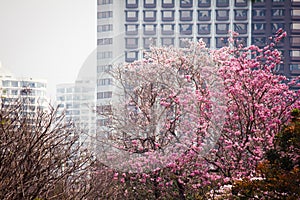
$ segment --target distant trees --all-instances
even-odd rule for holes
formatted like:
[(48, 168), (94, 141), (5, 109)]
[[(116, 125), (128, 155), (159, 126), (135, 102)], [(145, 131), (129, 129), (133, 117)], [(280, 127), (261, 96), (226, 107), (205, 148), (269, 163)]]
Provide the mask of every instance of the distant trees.
[(81, 148), (78, 142), (78, 138), (79, 130), (70, 123), (64, 121), (64, 115), (58, 115), (56, 109), (50, 106), (48, 110), (38, 110), (35, 112), (27, 112), (24, 108), (25, 104), (22, 100), (7, 102), (2, 96), (0, 107), (0, 199), (62, 199), (82, 199), (92, 190), (90, 178), (92, 159), (89, 153)]
[(299, 92), (290, 90), (288, 81), (285, 77), (274, 73), (274, 69), (282, 62), (280, 53), (275, 47), (277, 42), (287, 34), (280, 29), (267, 47), (261, 48), (256, 46), (244, 47), (237, 41), (230, 39), (230, 46), (217, 50), (208, 50), (203, 42), (191, 43), (189, 47), (184, 49), (178, 49), (171, 47), (153, 47), (150, 52), (145, 53), (145, 59), (133, 63), (118, 67), (112, 73), (120, 95), (119, 104), (101, 115), (109, 117), (108, 136), (103, 143), (109, 144), (113, 150), (105, 152), (102, 157), (106, 165), (116, 169), (114, 179), (120, 179), (118, 189), (122, 191), (126, 198), (142, 198), (146, 195), (148, 199), (201, 199), (206, 198), (217, 199), (223, 185), (231, 185), (237, 180), (245, 178), (251, 179), (260, 175), (257, 167), (265, 158), (265, 154), (274, 148), (274, 137), (279, 133), (290, 118), (290, 111), (299, 105)]

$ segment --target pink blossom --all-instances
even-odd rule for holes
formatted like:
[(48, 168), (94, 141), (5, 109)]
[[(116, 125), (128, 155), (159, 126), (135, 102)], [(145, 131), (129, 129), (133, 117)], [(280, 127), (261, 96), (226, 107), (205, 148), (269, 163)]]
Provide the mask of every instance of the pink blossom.
[[(275, 38), (271, 38), (270, 44), (261, 49), (254, 45), (248, 47), (236, 46), (225, 47), (217, 50), (209, 51), (199, 44), (185, 50), (168, 47), (153, 47), (148, 55), (150, 59), (129, 64), (131, 70), (124, 78), (124, 82), (134, 84), (135, 91), (124, 91), (132, 95), (132, 99), (126, 102), (134, 102), (134, 106), (139, 107), (139, 112), (133, 112), (128, 116), (116, 120), (112, 127), (116, 133), (113, 144), (127, 152), (138, 153), (143, 152), (141, 158), (126, 163), (130, 169), (135, 169), (135, 173), (126, 176), (122, 174), (121, 182), (127, 180), (131, 182), (138, 181), (145, 183), (149, 180), (159, 183), (163, 187), (178, 187), (173, 181), (177, 181), (185, 187), (195, 189), (214, 184), (213, 187), (220, 187), (224, 184), (240, 178), (248, 178), (256, 172), (257, 165), (264, 157), (264, 152), (272, 147), (274, 138), (285, 122), (289, 121), (289, 111), (298, 105), (300, 92), (289, 90), (289, 84), (296, 84), (298, 80), (292, 81), (288, 84), (286, 78), (273, 72), (275, 66), (281, 62), (281, 56), (274, 43), (287, 35), (280, 29)], [(224, 123), (218, 125), (219, 120), (212, 120), (214, 116), (217, 119), (224, 119)], [(115, 172), (114, 179), (118, 179), (119, 174)], [(120, 155), (118, 160), (126, 162)], [(128, 103), (118, 107), (125, 108)], [(230, 38), (229, 42), (234, 42)], [(120, 116), (116, 115), (114, 119)]]

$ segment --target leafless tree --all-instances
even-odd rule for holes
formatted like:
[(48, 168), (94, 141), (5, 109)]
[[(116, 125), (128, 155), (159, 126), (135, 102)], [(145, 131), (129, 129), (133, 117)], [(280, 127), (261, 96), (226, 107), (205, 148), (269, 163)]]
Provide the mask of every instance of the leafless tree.
[(78, 141), (78, 136), (81, 132), (70, 122), (66, 122), (63, 115), (59, 115), (57, 110), (51, 106), (46, 110), (37, 108), (34, 112), (24, 109), (24, 103), (21, 99), (8, 102), (2, 97), (0, 103), (0, 199), (85, 199), (92, 189), (90, 180), (92, 157), (89, 152), (83, 149)]

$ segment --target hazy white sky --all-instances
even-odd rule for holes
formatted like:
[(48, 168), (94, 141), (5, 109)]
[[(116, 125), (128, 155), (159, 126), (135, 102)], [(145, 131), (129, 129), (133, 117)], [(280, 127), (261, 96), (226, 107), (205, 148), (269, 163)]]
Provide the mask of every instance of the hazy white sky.
[(74, 82), (77, 75), (82, 65), (89, 55), (96, 47), (96, 0), (0, 0), (0, 59), (2, 66), (8, 69), (18, 77), (30, 77), (47, 79), (48, 83), (49, 96), (54, 97), (55, 88), (56, 84), (70, 82)]

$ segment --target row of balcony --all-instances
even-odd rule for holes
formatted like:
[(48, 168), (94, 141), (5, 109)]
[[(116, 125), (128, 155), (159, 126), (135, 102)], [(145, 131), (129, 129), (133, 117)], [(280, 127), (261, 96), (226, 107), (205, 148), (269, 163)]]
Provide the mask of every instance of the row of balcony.
[[(155, 22), (158, 20), (157, 17), (157, 11), (144, 11), (143, 14), (143, 21), (148, 22)], [(182, 21), (193, 21), (193, 11), (187, 10), (180, 10), (179, 13), (179, 20)], [(175, 21), (175, 11), (173, 10), (169, 10), (165, 11), (161, 11), (161, 21)], [(208, 21), (212, 20), (211, 15), (211, 11), (209, 10), (198, 10), (198, 21)], [(128, 11), (125, 11), (126, 18), (126, 22), (137, 22), (139, 19), (138, 15), (138, 11), (132, 11), (126, 10)], [(216, 20), (221, 21), (225, 21), (229, 20), (229, 10), (216, 10)], [(235, 14), (234, 19), (235, 20), (239, 21), (248, 19), (247, 15), (248, 11), (244, 9), (245, 10), (234, 10)]]
[[(161, 7), (164, 8), (174, 8), (175, 6), (175, 0), (162, 0), (158, 2), (161, 2)], [(139, 7), (139, 0), (126, 0), (126, 8), (131, 9), (135, 9)], [(143, 3), (144, 8), (155, 8), (157, 7), (157, 0), (144, 0)], [(191, 8), (195, 5), (193, 5), (193, 0), (180, 0), (179, 5), (182, 8)], [(212, 5), (212, 1), (210, 0), (198, 0), (197, 5), (199, 8), (206, 7), (211, 7)], [(230, 0), (216, 0), (216, 4), (214, 4), (218, 7), (226, 7), (230, 6)], [(248, 6), (248, 1), (246, 0), (235, 0), (234, 2), (234, 6), (239, 7), (243, 7)]]

